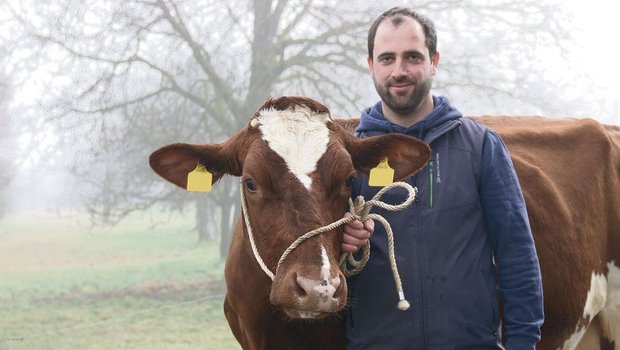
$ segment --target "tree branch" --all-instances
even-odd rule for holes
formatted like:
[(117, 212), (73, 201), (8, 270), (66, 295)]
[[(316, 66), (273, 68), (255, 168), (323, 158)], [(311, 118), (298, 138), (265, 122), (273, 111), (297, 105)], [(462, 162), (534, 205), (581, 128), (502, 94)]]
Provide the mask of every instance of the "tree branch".
[[(234, 99), (232, 92), (228, 85), (224, 83), (223, 79), (219, 76), (210, 61), (210, 56), (206, 50), (194, 40), (189, 31), (183, 22), (179, 17), (173, 15), (168, 7), (164, 2), (164, 0), (157, 0), (157, 5), (164, 12), (164, 16), (184, 41), (189, 45), (194, 57), (207, 76), (209, 77), (210, 81), (214, 86), (214, 93), (226, 103), (228, 109), (234, 114), (239, 114), (239, 105), (238, 101)], [(172, 6), (177, 14), (176, 5)]]

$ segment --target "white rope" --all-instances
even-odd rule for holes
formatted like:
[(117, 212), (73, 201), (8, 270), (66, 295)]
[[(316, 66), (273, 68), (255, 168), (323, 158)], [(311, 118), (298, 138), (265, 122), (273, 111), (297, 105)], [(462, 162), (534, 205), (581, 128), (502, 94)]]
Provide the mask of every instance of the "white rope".
[[(369, 218), (380, 222), (385, 228), (388, 241), (388, 251), (391, 269), (399, 297), (398, 308), (402, 310), (407, 310), (410, 306), (409, 302), (405, 299), (402, 284), (395, 257), (393, 232), (390, 225), (385, 218), (377, 214), (369, 214), (372, 207), (376, 206), (389, 211), (399, 211), (410, 205), (414, 200), (418, 190), (405, 182), (396, 182), (382, 188), (370, 201), (364, 201), (363, 196), (358, 196), (354, 201), (349, 198), (349, 205), (352, 216), (341, 219), (333, 223), (311, 231), (299, 237), (284, 251), (279, 260), (276, 267), (276, 271), (289, 254), (303, 242), (308, 239), (322, 233), (330, 231), (353, 220), (365, 221)], [(365, 267), (370, 255), (370, 244), (368, 240), (365, 245), (361, 247), (362, 255), (361, 260), (356, 260), (352, 253), (343, 253), (340, 260), (340, 265), (345, 276), (349, 277), (358, 273)], [(241, 202), (245, 225), (248, 233), (252, 250), (257, 261), (262, 270), (273, 280), (275, 275), (265, 264), (257, 249), (252, 229), (249, 220), (243, 186), (241, 183), (240, 195), (241, 193)], [(407, 198), (403, 203), (396, 205), (391, 205), (379, 200), (384, 193), (395, 187), (405, 188), (408, 192)], [(347, 264), (351, 266), (351, 270), (347, 266)]]
[(244, 193), (243, 182), (241, 182), (240, 191), (242, 211), (244, 219), (245, 225), (247, 231), (253, 253), (259, 265), (264, 272), (268, 275), (273, 282), (274, 279), (274, 275), (264, 262), (257, 249), (252, 229), (249, 220), (249, 216), (247, 210), (246, 202)]

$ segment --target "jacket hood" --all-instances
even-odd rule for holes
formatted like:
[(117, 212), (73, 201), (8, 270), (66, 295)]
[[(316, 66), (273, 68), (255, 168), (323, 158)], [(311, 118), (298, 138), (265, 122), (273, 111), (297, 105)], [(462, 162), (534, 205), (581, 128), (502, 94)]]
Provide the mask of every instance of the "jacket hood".
[(435, 106), (432, 112), (424, 118), (413, 125), (409, 127), (403, 127), (387, 120), (383, 114), (381, 101), (361, 112), (360, 123), (356, 129), (356, 133), (370, 135), (381, 134), (391, 132), (397, 132), (423, 139), (428, 131), (448, 121), (461, 118), (462, 114), (452, 106), (447, 98), (442, 96), (433, 96), (433, 100)]

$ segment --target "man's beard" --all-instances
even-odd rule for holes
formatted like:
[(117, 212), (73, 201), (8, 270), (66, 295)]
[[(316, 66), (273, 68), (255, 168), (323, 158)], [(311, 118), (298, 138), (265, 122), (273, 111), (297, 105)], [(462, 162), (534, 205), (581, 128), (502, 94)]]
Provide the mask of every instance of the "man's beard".
[[(373, 82), (378, 93), (383, 102), (395, 113), (401, 115), (406, 115), (411, 113), (419, 107), (430, 90), (433, 82), (433, 77), (429, 76), (428, 78), (418, 83), (414, 78), (395, 79), (391, 79), (386, 82), (385, 86), (381, 85), (373, 78)], [(413, 84), (414, 90), (403, 96), (396, 96), (390, 93), (389, 89), (390, 85), (395, 83), (406, 83)]]

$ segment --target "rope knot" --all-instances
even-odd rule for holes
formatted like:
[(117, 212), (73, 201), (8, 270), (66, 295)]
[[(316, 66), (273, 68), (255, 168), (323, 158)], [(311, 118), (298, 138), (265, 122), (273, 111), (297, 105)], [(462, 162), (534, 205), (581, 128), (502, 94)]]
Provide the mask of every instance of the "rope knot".
[(351, 213), (356, 220), (363, 221), (367, 221), (369, 213), (372, 208), (372, 203), (366, 202), (363, 196), (360, 195), (353, 200), (349, 197), (349, 208)]

